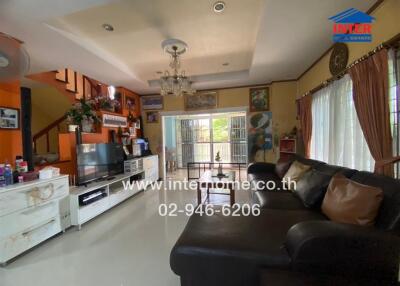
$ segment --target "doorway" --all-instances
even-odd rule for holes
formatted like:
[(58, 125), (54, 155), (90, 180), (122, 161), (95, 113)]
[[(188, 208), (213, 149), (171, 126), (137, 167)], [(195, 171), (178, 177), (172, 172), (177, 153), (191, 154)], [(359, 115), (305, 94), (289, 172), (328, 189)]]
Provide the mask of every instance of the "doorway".
[(223, 112), (200, 114), (191, 114), (169, 115), (163, 116), (163, 126), (165, 158), (165, 169), (164, 173), (168, 179), (181, 180), (188, 177), (188, 164), (199, 163), (216, 163), (216, 159), (217, 152), (225, 168), (234, 168), (236, 163), (247, 163), (247, 142), (246, 111), (236, 111), (234, 112)]

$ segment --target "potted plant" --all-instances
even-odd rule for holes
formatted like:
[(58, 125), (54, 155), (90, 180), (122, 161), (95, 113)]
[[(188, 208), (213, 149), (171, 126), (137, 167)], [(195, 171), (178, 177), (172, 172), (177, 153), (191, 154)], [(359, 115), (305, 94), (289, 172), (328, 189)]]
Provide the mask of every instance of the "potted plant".
[(86, 101), (85, 99), (80, 99), (79, 101), (72, 105), (71, 109), (66, 113), (67, 119), (70, 124), (75, 125), (73, 132), (78, 124), (84, 132), (93, 132), (93, 124), (100, 122), (100, 120), (95, 111), (94, 102), (90, 100)]

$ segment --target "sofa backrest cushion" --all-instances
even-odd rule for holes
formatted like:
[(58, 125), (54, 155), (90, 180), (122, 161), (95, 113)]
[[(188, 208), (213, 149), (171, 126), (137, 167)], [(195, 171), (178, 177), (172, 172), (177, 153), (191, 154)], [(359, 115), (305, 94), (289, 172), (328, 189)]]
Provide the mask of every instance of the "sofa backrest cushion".
[(332, 176), (328, 174), (323, 173), (314, 169), (312, 169), (305, 173), (297, 182), (295, 190), (293, 192), (303, 203), (305, 207), (310, 208), (320, 208), (321, 204), (326, 192)]
[(317, 166), (321, 165), (325, 165), (326, 163), (321, 161), (305, 158), (300, 155), (296, 154), (294, 155), (294, 159), (303, 164), (308, 165), (314, 168)]
[(339, 173), (333, 177), (330, 183), (321, 207), (323, 213), (330, 219), (335, 222), (353, 224), (365, 226), (371, 226), (375, 224), (375, 220), (376, 218), (383, 199), (383, 192), (381, 188), (362, 184), (349, 179)]
[(346, 177), (349, 178), (354, 175), (357, 171), (358, 170), (350, 169), (345, 167), (327, 164), (319, 164), (314, 167), (313, 168), (325, 174), (333, 176), (338, 173), (342, 174)]
[(394, 231), (400, 234), (400, 180), (381, 175), (374, 174), (369, 172), (360, 171), (353, 175), (351, 179), (357, 182), (367, 185), (378, 187), (382, 189), (384, 196), (383, 201), (376, 219), (376, 227), (385, 230), (390, 231)]
[(275, 166), (275, 172), (277, 176), (281, 179), (282, 179), (287, 172), (295, 158), (294, 156), (289, 156), (291, 157), (283, 157), (278, 160)]

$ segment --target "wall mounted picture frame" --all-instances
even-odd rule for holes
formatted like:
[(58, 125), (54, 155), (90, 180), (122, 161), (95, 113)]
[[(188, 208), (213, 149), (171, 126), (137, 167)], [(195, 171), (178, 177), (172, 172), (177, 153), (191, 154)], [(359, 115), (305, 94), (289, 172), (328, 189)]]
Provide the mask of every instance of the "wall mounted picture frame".
[(157, 111), (148, 111), (145, 113), (146, 117), (146, 122), (149, 123), (158, 123), (159, 121), (159, 112)]
[(159, 110), (163, 109), (163, 96), (159, 95), (161, 96), (156, 95), (158, 96), (143, 96), (141, 97), (142, 109), (145, 110)]
[(13, 130), (21, 129), (20, 128), (20, 110), (15, 108), (5, 107), (1, 107), (0, 105), (0, 129)]
[(124, 108), (128, 110), (132, 110), (135, 109), (136, 105), (136, 101), (135, 97), (127, 95), (125, 95)]
[(270, 91), (269, 87), (261, 87), (259, 88), (250, 88), (249, 95), (249, 103), (250, 111), (252, 112), (265, 111), (269, 111), (270, 109)]
[(265, 157), (265, 152), (273, 148), (273, 134), (272, 112), (268, 111), (269, 112), (261, 112), (253, 113), (249, 116), (248, 127), (248, 162), (256, 162)]
[(196, 94), (192, 95), (185, 95), (184, 98), (185, 110), (189, 111), (194, 110), (200, 110), (213, 109), (217, 108), (218, 104), (218, 93), (215, 91), (206, 91), (204, 92), (197, 92)]

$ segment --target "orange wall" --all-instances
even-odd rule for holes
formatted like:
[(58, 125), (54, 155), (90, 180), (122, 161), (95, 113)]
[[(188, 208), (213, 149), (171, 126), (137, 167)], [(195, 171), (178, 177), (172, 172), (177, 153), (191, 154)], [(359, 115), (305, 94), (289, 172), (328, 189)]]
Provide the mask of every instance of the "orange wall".
[[(17, 130), (8, 130), (0, 129), (0, 163), (3, 163), (7, 161), (12, 164), (14, 164), (16, 155), (22, 155), (23, 150), (22, 147), (22, 134), (21, 129)], [(19, 80), (11, 83), (0, 83), (0, 106), (5, 107), (9, 107), (16, 108), (20, 109), (21, 104), (20, 95), (20, 85)], [(20, 128), (21, 126), (21, 120), (20, 122)]]

